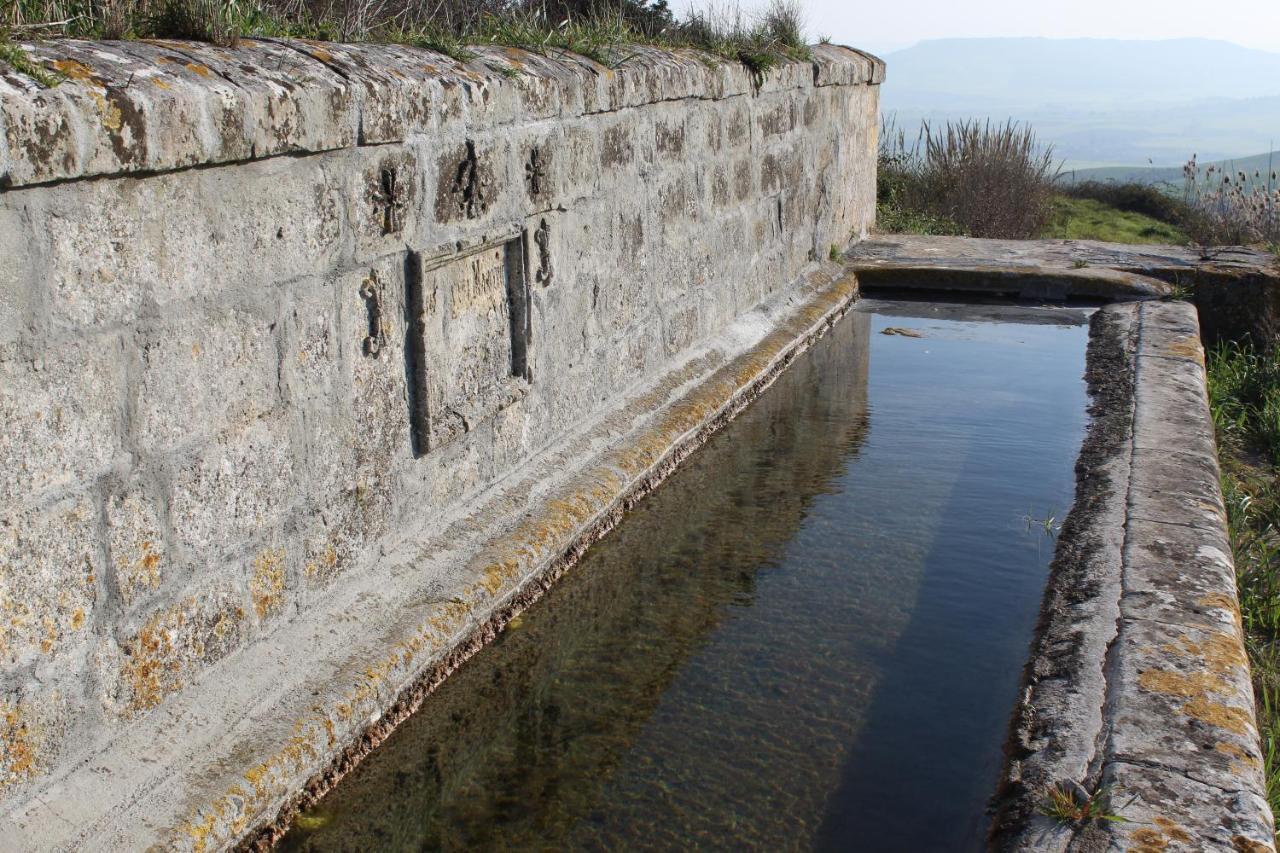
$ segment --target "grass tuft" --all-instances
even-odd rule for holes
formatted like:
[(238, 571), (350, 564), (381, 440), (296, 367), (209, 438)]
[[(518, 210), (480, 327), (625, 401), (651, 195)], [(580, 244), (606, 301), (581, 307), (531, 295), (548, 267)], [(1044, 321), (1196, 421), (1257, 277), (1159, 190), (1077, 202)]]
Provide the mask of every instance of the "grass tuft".
[(692, 11), (678, 20), (664, 0), (365, 0), (10, 0), (11, 6), (0, 9), (0, 26), (12, 29), (15, 38), (31, 39), (58, 36), (114, 39), (139, 37), (188, 39), (229, 46), (239, 37), (290, 37), (332, 41), (401, 43), (436, 50), (464, 62), (474, 57), (465, 45), (502, 45), (543, 53), (565, 50), (614, 68), (629, 56), (624, 47), (635, 44), (694, 48), (747, 66), (757, 87), (781, 61), (809, 59), (798, 0), (775, 0), (758, 17), (748, 17), (739, 12)]
[(1280, 813), (1280, 349), (1260, 350), (1249, 344), (1227, 342), (1210, 348), (1206, 360), (1210, 404), (1222, 467), (1222, 489), (1227, 512), (1229, 538), (1236, 570), (1240, 609), (1254, 685), (1263, 750), (1267, 798), (1272, 810)]
[(1082, 826), (1096, 821), (1115, 822), (1125, 822), (1125, 818), (1116, 813), (1111, 804), (1109, 787), (1104, 786), (1091, 793), (1076, 782), (1059, 782), (1046, 788), (1040, 807), (1041, 813), (1061, 823), (1076, 826)]
[(11, 41), (7, 31), (0, 29), (0, 62), (7, 64), (15, 71), (31, 79), (44, 88), (51, 88), (57, 85), (61, 79), (59, 75), (43, 66), (35, 60), (20, 47)]

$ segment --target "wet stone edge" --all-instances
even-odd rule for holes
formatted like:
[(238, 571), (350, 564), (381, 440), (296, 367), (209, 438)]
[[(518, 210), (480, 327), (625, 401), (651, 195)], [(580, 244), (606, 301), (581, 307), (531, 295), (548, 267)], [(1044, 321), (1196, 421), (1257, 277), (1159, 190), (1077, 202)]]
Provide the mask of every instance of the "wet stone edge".
[[(1059, 533), (1035, 635), (1005, 749), (1007, 761), (993, 802), (994, 814), (989, 839), (992, 850), (1017, 850), (1026, 848), (1037, 817), (1044, 788), (1063, 779), (1085, 776), (1101, 730), (1101, 709), (1106, 694), (1102, 665), (1118, 616), (1120, 540), (1113, 530), (1109, 537), (1105, 528), (1121, 517), (1128, 483), (1128, 458), (1132, 435), (1135, 305), (1127, 304), (1098, 309), (1091, 318), (1085, 377), (1089, 398), (1089, 424), (1075, 467), (1075, 499)], [(1049, 849), (1063, 849), (1066, 844), (1053, 844)]]
[[(1092, 321), (1086, 371), (1092, 419), (1077, 464), (1077, 498), (1061, 533), (1006, 749), (1006, 764), (994, 799), (989, 845), (992, 850), (1274, 850), (1273, 820), (1265, 798), (1261, 753), (1218, 476), (1199, 327), (1194, 308), (1183, 302), (1113, 304), (1097, 312)], [(1110, 819), (1066, 820), (1045, 815), (1050, 785), (1103, 804)]]

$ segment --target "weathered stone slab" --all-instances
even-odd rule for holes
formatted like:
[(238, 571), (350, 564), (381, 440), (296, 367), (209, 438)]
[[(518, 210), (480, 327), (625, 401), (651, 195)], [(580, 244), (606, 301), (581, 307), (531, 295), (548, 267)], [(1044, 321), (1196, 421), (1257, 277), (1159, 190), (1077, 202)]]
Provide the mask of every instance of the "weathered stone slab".
[(9, 672), (18, 672), (26, 666), (56, 656), (64, 645), (81, 643), (94, 626), (94, 606), (103, 565), (96, 505), (89, 496), (80, 495), (62, 499), (40, 509), (6, 512), (0, 518), (0, 580), (0, 656)]
[[(1020, 709), (994, 833), (996, 849), (1274, 850), (1273, 818), (1267, 805), (1261, 748), (1222, 500), (1194, 311), (1183, 303), (1147, 302), (1137, 307), (1135, 328), (1096, 324), (1090, 345), (1091, 392), (1114, 407), (1133, 405), (1133, 433), (1097, 409), (1078, 475), (1078, 495), (1060, 541), (1046, 602), (1048, 631), (1037, 640), (1027, 698)], [(1107, 801), (1111, 819), (1055, 823), (1043, 815), (1051, 786), (1076, 789)], [(1086, 697), (1098, 712), (1093, 725), (1079, 726), (1080, 704), (1064, 697)], [(1072, 636), (1060, 609), (1064, 599), (1079, 613), (1080, 634)], [(1102, 352), (1112, 352), (1111, 383), (1099, 382)], [(1118, 587), (1079, 565), (1118, 570)], [(1106, 452), (1098, 453), (1098, 436), (1110, 435)], [(1106, 471), (1106, 489), (1096, 489), (1098, 473)]]
[(187, 421), (186, 412), (222, 410), (221, 425), (249, 423), (269, 414), (281, 404), (278, 383), (278, 352), (273, 320), (239, 311), (228, 311), (212, 317), (199, 315), (145, 331), (139, 340), (140, 362), (133, 403), (137, 439), (149, 452), (158, 453), (169, 447), (207, 438), (218, 424), (193, 425)]
[(425, 398), (416, 402), (418, 422), (413, 425), (419, 454), (447, 444), (522, 398), (528, 386), (527, 288), (521, 234), (508, 237), (462, 251), (424, 260), (420, 272), (420, 304), (414, 306), (416, 328), (410, 333), (421, 336), (419, 385), (413, 392)]
[(1127, 617), (1205, 628), (1233, 628), (1238, 615), (1234, 589), (1235, 578), (1228, 543), (1220, 525), (1216, 531), (1207, 528), (1130, 519), (1130, 535), (1124, 549), (1125, 570), (1121, 606)]
[(239, 548), (258, 533), (281, 525), (291, 504), (299, 499), (287, 420), (279, 415), (255, 418), (226, 430), (173, 472), (169, 501), (175, 543), (184, 556), (214, 563), (229, 550)]
[(77, 342), (68, 342), (29, 357), (11, 347), (0, 349), (0, 434), (0, 467), (6, 474), (0, 481), (0, 497), (14, 506), (37, 502), (43, 495), (86, 486), (115, 463), (123, 449), (124, 373), (122, 343), (115, 335)]
[(1273, 831), (1265, 799), (1250, 791), (1242, 790), (1225, 791), (1199, 783), (1176, 772), (1154, 767), (1118, 762), (1109, 766), (1102, 782), (1109, 786), (1113, 803), (1122, 808), (1126, 821), (1109, 825), (1109, 837), (1103, 838), (1097, 827), (1091, 827), (1083, 844), (1095, 843), (1098, 849), (1176, 851), (1180, 853), (1209, 850), (1262, 852), (1274, 850)]
[(463, 63), (428, 50), (392, 45), (344, 45), (284, 39), (243, 39), (232, 48), (177, 41), (102, 43), (56, 41), (21, 46), (36, 61), (63, 75), (67, 81), (48, 90), (7, 68), (0, 82), (0, 126), (4, 140), (0, 188), (127, 172), (172, 170), (193, 165), (263, 158), (291, 152), (316, 152), (355, 145), (395, 143), (465, 114), (474, 127), (563, 116), (610, 112), (664, 101), (712, 99), (834, 85), (877, 85), (883, 78), (883, 63), (863, 53), (830, 45), (816, 46), (813, 61), (783, 63), (757, 82), (743, 66), (689, 51), (633, 46), (617, 50), (616, 67), (604, 67), (582, 57), (555, 51), (546, 56), (488, 46), (473, 48), (476, 58)]
[[(1259, 342), (1271, 341), (1280, 330), (1280, 262), (1268, 252), (1242, 247), (1226, 247), (1207, 252), (1181, 246), (1137, 246), (1073, 240), (1002, 240), (886, 234), (852, 246), (847, 256), (849, 269), (862, 275), (868, 286), (983, 291), (1046, 299), (1059, 299), (1075, 296), (1108, 300), (1165, 298), (1177, 292), (1190, 298), (1200, 311), (1198, 324), (1208, 341), (1249, 336)], [(1037, 281), (1038, 289), (1019, 290), (1015, 284), (1026, 275)], [(1184, 327), (1185, 309), (1176, 309), (1168, 322)], [(1178, 349), (1176, 339), (1168, 342)]]

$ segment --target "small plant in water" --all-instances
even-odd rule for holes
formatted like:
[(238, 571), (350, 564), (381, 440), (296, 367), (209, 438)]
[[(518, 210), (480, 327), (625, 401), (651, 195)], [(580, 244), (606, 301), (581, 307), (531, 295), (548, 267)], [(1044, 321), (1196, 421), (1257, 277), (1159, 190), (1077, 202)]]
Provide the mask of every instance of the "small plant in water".
[(1022, 519), (1028, 532), (1042, 532), (1051, 538), (1056, 538), (1062, 524), (1054, 511), (1047, 511), (1043, 517), (1038, 517), (1030, 510)]
[(1061, 823), (1079, 826), (1095, 821), (1118, 822), (1126, 822), (1125, 818), (1116, 813), (1111, 804), (1109, 787), (1103, 786), (1091, 793), (1081, 785), (1073, 781), (1065, 781), (1056, 783), (1047, 787), (1040, 808), (1041, 813)]

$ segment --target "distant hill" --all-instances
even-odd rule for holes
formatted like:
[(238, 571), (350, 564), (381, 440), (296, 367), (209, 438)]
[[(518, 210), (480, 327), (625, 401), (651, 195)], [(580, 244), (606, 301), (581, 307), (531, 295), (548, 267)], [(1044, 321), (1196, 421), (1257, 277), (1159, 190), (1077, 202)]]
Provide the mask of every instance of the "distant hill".
[(1280, 54), (1246, 48), (1226, 42), (1204, 39), (1146, 41), (1091, 39), (1000, 38), (931, 40), (887, 55), (889, 73), (882, 93), (898, 108), (932, 108), (948, 102), (957, 109), (975, 105), (1012, 107), (1145, 108), (1212, 98), (1251, 98), (1280, 95)]
[[(1152, 184), (1164, 184), (1180, 187), (1184, 180), (1182, 167), (1102, 167), (1065, 171), (1060, 179), (1067, 182), (1102, 181), (1122, 183), (1133, 182)], [(1264, 183), (1271, 170), (1280, 171), (1280, 151), (1273, 154), (1263, 154), (1217, 162), (1212, 164), (1200, 161), (1199, 165), (1202, 175), (1206, 167), (1213, 165), (1219, 170), (1229, 171), (1233, 174), (1243, 171), (1252, 183), (1255, 172), (1260, 176), (1259, 180)]]
[(1012, 38), (935, 40), (887, 54), (888, 74), (882, 90), (882, 112), (896, 116), (898, 125), (912, 135), (924, 119), (933, 122), (967, 118), (1028, 121), (1071, 168), (1109, 165), (1179, 167), (1194, 152), (1205, 162), (1280, 146), (1280, 54), (1244, 48), (1227, 42), (1199, 39), (1155, 41)]

